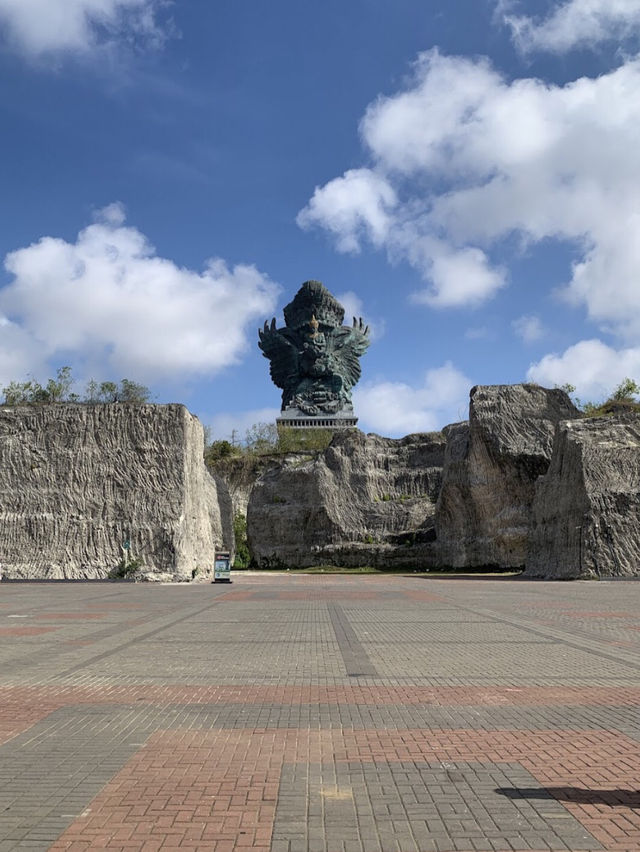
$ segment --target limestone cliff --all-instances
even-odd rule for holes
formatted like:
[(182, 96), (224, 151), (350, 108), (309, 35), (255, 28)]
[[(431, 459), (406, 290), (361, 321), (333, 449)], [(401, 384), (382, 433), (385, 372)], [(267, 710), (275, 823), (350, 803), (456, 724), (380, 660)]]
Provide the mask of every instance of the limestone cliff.
[(632, 415), (590, 418), (559, 424), (548, 474), (539, 480), (533, 504), (531, 528), (525, 575), (552, 579), (559, 578), (623, 576), (640, 576), (640, 417)]
[(255, 563), (260, 566), (273, 565), (310, 566), (326, 563), (349, 566), (414, 564), (418, 558), (424, 566), (432, 565), (433, 515), (441, 481), (444, 441), (440, 434), (411, 435), (397, 441), (351, 430), (336, 433), (328, 449), (312, 458), (288, 457), (279, 466), (266, 470), (253, 487), (248, 501), (247, 530), (249, 547)]
[(556, 425), (560, 420), (578, 417), (579, 413), (564, 391), (528, 384), (473, 387), (470, 394), (469, 423), (456, 424), (445, 429), (447, 444), (443, 474), (443, 485), (437, 504), (435, 519), (438, 558), (441, 565), (455, 567), (520, 567), (524, 565), (531, 508), (537, 478), (548, 470)]
[(5, 578), (61, 579), (103, 579), (123, 558), (125, 540), (130, 542), (130, 555), (141, 562), (143, 574), (171, 579), (191, 579), (194, 572), (203, 577), (211, 570), (214, 548), (230, 543), (231, 503), (223, 483), (214, 481), (203, 463), (203, 431), (200, 422), (181, 405), (63, 405), (0, 407), (0, 573)]
[(275, 454), (246, 454), (219, 459), (211, 463), (209, 468), (213, 473), (215, 477), (223, 482), (227, 489), (231, 500), (234, 516), (238, 514), (246, 516), (251, 493), (258, 479), (268, 470), (281, 468), (286, 461), (293, 463), (298, 459), (305, 458), (305, 454), (291, 454), (288, 458)]

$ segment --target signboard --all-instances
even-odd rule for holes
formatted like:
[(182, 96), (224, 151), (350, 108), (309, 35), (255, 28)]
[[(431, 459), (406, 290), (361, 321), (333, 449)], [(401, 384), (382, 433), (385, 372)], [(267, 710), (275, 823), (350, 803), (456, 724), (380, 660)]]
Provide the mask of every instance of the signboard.
[(231, 571), (230, 560), (230, 553), (226, 551), (217, 551), (215, 555), (214, 566), (214, 582), (231, 582), (230, 571)]

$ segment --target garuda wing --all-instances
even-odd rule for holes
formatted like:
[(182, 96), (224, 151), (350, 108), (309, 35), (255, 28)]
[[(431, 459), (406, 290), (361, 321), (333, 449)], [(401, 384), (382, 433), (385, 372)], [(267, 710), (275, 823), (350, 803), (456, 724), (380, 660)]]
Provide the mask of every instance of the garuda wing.
[(357, 320), (354, 318), (352, 328), (344, 327), (337, 329), (334, 337), (333, 356), (340, 371), (345, 389), (349, 390), (357, 383), (361, 376), (360, 358), (366, 351), (370, 344), (369, 331), (368, 326), (364, 326), (362, 319)]
[(262, 351), (264, 356), (270, 360), (270, 375), (275, 385), (283, 390), (295, 385), (299, 373), (298, 364), (299, 358), (297, 348), (280, 330), (276, 329), (276, 321), (274, 317), (270, 325), (266, 321), (263, 328), (259, 330), (259, 347)]

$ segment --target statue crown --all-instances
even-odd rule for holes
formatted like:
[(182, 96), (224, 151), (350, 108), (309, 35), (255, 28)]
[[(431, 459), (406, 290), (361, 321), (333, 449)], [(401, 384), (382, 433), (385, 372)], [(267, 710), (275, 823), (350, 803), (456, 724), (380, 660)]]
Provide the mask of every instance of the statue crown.
[[(300, 328), (307, 325), (312, 325), (314, 318), (318, 326), (323, 325), (331, 327), (337, 327), (342, 325), (344, 317), (344, 309), (320, 281), (311, 280), (304, 283), (292, 301), (284, 309), (285, 324), (290, 328)], [(315, 326), (314, 332), (318, 330)]]

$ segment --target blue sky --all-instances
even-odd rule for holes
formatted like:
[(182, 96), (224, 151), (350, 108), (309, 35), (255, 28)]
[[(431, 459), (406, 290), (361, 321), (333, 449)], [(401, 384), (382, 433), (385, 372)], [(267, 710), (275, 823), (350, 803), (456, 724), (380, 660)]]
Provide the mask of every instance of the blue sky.
[(640, 0), (324, 0), (173, 0), (0, 0), (0, 258), (0, 385), (32, 375), (44, 379), (68, 363), (79, 380), (127, 377), (150, 386), (157, 402), (182, 401), (221, 437), (276, 416), (280, 399), (257, 345), (257, 327), (281, 311), (305, 279), (316, 278), (373, 326), (373, 339), (354, 398), (362, 429), (397, 436), (464, 418), (471, 385), (533, 380), (549, 386), (571, 382), (582, 399), (598, 399), (626, 376), (640, 376)]

